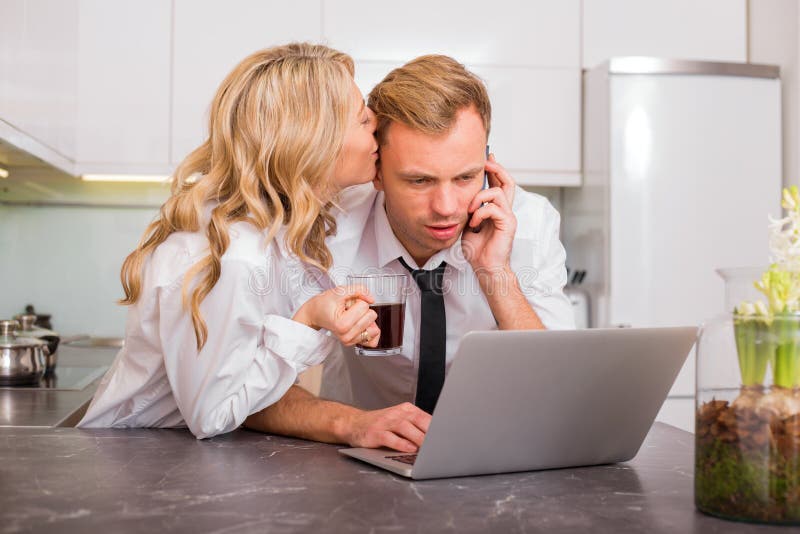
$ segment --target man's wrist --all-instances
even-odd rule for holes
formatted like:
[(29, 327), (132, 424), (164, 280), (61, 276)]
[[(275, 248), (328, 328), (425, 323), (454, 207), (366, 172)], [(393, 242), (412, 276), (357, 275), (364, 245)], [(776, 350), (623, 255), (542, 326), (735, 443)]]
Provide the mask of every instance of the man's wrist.
[(338, 442), (350, 445), (352, 444), (353, 429), (354, 425), (354, 420), (360, 411), (353, 407), (345, 405), (340, 405), (341, 409), (331, 419), (331, 432)]
[(483, 292), (489, 297), (494, 295), (505, 296), (509, 295), (514, 288), (518, 287), (518, 283), (516, 273), (511, 269), (510, 265), (506, 264), (501, 266), (477, 269), (475, 273)]

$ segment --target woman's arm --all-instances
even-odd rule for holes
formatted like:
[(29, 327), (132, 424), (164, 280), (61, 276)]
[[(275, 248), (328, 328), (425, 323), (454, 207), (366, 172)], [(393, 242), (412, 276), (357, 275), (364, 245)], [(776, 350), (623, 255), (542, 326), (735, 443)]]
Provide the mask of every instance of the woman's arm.
[(324, 333), (276, 314), (264, 313), (264, 296), (253, 291), (248, 284), (252, 267), (245, 262), (225, 261), (222, 266), (220, 279), (199, 306), (208, 329), (207, 342), (198, 353), (192, 322), (182, 303), (180, 287), (162, 288), (158, 293), (160, 316), (158, 325), (167, 375), (176, 402), (186, 424), (196, 437), (205, 438), (230, 431), (242, 424), (249, 414), (259, 411), (279, 400), (295, 381), (297, 374), (309, 366), (320, 363), (333, 347), (335, 340)]

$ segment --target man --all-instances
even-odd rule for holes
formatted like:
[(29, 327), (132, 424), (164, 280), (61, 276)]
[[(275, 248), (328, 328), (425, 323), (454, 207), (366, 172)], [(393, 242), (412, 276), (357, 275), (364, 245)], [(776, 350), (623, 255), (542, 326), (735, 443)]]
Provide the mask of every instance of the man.
[[(422, 444), (438, 394), (461, 337), (469, 330), (573, 328), (572, 309), (562, 290), (566, 281), (565, 252), (558, 238), (559, 215), (545, 198), (519, 189), (504, 168), (485, 153), (490, 126), (491, 108), (484, 84), (453, 59), (443, 56), (423, 56), (391, 72), (369, 95), (369, 105), (378, 116), (379, 170), (373, 185), (353, 189), (343, 195), (336, 237), (328, 242), (334, 257), (333, 279), (342, 284), (345, 272), (362, 273), (377, 268), (398, 273), (409, 273), (414, 281), (406, 306), (404, 346), (400, 355), (378, 357), (358, 356), (350, 348), (331, 355), (325, 363), (320, 400), (296, 385), (276, 404), (247, 419), (246, 426), (268, 432), (364, 447), (384, 446), (412, 453)], [(489, 189), (483, 189), (484, 172), (488, 172)]]

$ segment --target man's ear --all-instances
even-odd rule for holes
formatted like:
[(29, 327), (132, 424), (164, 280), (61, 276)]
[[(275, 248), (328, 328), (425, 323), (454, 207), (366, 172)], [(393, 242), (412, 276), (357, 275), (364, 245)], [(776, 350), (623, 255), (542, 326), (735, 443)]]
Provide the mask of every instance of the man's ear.
[(384, 191), (383, 183), (382, 170), (379, 161), (378, 163), (376, 175), (372, 183), (374, 187), (377, 191)]

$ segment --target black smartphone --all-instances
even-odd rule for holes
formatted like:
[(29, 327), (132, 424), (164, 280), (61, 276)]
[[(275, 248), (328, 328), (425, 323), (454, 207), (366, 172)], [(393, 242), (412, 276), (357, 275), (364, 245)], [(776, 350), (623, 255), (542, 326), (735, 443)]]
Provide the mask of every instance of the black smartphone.
[[(483, 185), (482, 190), (485, 190), (489, 188), (488, 176), (488, 172), (486, 170), (484, 173), (484, 181)], [(479, 233), (483, 225), (483, 222), (477, 227), (470, 229), (474, 233)], [(486, 159), (488, 159), (490, 152), (490, 148), (488, 144), (486, 146), (485, 153)], [(481, 206), (482, 207), (487, 203), (482, 203)], [(470, 214), (471, 219), (472, 214)]]

